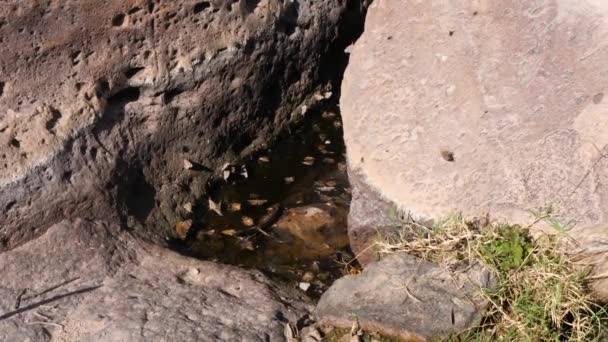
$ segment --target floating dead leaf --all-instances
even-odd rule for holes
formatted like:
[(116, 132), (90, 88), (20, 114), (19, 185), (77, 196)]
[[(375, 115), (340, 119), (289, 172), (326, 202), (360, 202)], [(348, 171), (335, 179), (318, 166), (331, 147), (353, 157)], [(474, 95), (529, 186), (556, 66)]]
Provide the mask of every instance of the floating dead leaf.
[(187, 159), (184, 159), (183, 161), (183, 165), (184, 169), (189, 170), (193, 169), (194, 166), (192, 162)]
[(229, 236), (235, 236), (237, 232), (236, 231), (235, 229), (227, 229), (220, 232), (224, 235)]
[(327, 119), (334, 119), (332, 118), (336, 117), (336, 113), (332, 112), (329, 112), (327, 111), (322, 114), (322, 118)]
[(248, 179), (248, 173), (247, 169), (245, 165), (243, 165), (242, 164), (241, 169), (240, 175), (246, 179)]
[(192, 203), (188, 202), (184, 204), (183, 207), (186, 212), (191, 213), (193, 212), (193, 207)]
[(258, 158), (258, 161), (261, 162), (266, 163), (270, 162), (270, 161), (269, 157), (265, 156), (262, 156)]
[(185, 240), (189, 231), (192, 226), (192, 220), (187, 220), (185, 221), (181, 221), (176, 223), (175, 228), (176, 233), (179, 239), (184, 240)]
[(269, 200), (261, 199), (250, 199), (252, 200), (248, 200), (248, 203), (253, 206), (261, 206), (267, 203), (268, 201)]
[(239, 242), (239, 247), (245, 250), (254, 251), (255, 251), (255, 246), (253, 242), (253, 241), (245, 239), (244, 239)]
[(336, 163), (335, 160), (336, 159), (330, 158), (324, 158), (323, 161), (324, 163), (329, 164), (334, 164)]
[(303, 162), (301, 162), (305, 165), (310, 166), (314, 165), (315, 159), (314, 157), (308, 156), (306, 157), (305, 157)]
[(295, 180), (295, 178), (293, 177), (287, 177), (284, 179), (286, 184), (290, 184), (294, 182)]
[(210, 210), (216, 213), (220, 216), (223, 216), (223, 214), (221, 210), (221, 203), (219, 204), (215, 202), (210, 198), (208, 200), (209, 210)]
[(235, 202), (233, 203), (231, 203), (229, 209), (232, 212), (237, 212), (241, 210), (241, 203)]
[(242, 219), (242, 223), (246, 226), (250, 227), (254, 225), (255, 224), (253, 218), (247, 216), (243, 216)]

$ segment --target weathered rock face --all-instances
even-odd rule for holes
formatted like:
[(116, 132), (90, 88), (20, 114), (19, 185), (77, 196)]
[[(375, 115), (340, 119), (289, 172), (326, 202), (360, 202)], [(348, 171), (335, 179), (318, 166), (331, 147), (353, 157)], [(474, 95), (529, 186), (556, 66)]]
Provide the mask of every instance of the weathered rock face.
[(345, 277), (335, 282), (318, 303), (315, 313), (321, 324), (326, 324), (350, 328), (357, 319), (361, 328), (366, 330), (399, 337), (407, 341), (418, 341), (445, 336), (451, 333), (458, 333), (478, 323), (487, 303), (480, 295), (479, 288), (492, 286), (493, 281), (489, 272), (484, 270), (478, 265), (472, 267), (465, 273), (452, 273), (446, 269), (406, 254), (399, 253), (387, 257), (368, 266), (361, 275)]
[(157, 341), (169, 339), (179, 341), (283, 341), (284, 324), (290, 322), (293, 326), (308, 310), (308, 306), (294, 297), (276, 288), (260, 273), (184, 257), (156, 246), (142, 245), (115, 225), (106, 222), (63, 221), (51, 227), (41, 237), (0, 255), (0, 272), (4, 275), (0, 284), (0, 341)]
[[(179, 218), (175, 208), (200, 196), (211, 171), (255, 148), (296, 117), (306, 95), (332, 75), (325, 63), (339, 56), (331, 47), (342, 50), (350, 38), (348, 27), (362, 17), (358, 1), (293, 1), (271, 0), (156, 1), (152, 0), (42, 1), (6, 1), (0, 7), (0, 35), (3, 49), (0, 58), (0, 250), (14, 247), (43, 232), (48, 226), (65, 218), (78, 217), (119, 221), (131, 227), (145, 225), (147, 229), (138, 231), (146, 236), (158, 233), (157, 226), (169, 230)], [(184, 170), (184, 158), (195, 163), (194, 170)]]
[[(377, 0), (373, 3), (367, 16), (365, 32), (354, 48), (343, 84), (341, 104), (351, 179), (355, 187), (348, 231), (357, 253), (362, 250), (374, 229), (390, 226), (384, 209), (393, 205), (405, 210), (412, 218), (423, 222), (460, 211), (469, 216), (484, 216), (488, 212), (493, 219), (526, 224), (536, 219), (529, 210), (552, 206), (564, 225), (574, 224), (573, 236), (585, 236), (587, 227), (608, 225), (608, 104), (605, 95), (608, 84), (608, 43), (608, 2), (593, 0), (580, 1), (556, 0), (538, 2), (511, 0), (438, 2)], [(382, 210), (367, 210), (369, 202), (384, 202)]]

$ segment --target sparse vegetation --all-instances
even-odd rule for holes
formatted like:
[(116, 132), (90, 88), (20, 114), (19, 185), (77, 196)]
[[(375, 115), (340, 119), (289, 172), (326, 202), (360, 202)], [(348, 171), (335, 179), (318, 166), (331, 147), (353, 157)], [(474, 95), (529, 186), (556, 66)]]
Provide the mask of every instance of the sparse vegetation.
[[(608, 341), (608, 306), (602, 306), (594, 302), (588, 289), (588, 271), (575, 263), (574, 256), (566, 253), (570, 243), (561, 229), (556, 229), (556, 235), (544, 235), (533, 239), (526, 228), (514, 225), (487, 224), (481, 221), (469, 222), (457, 214), (430, 228), (411, 223), (405, 223), (395, 236), (380, 236), (374, 248), (380, 256), (400, 251), (434, 262), (455, 272), (479, 261), (492, 269), (496, 279), (496, 287), (484, 290), (480, 291), (490, 305), (479, 326), (447, 339), (454, 341)], [(546, 215), (551, 226), (559, 225), (553, 215)]]

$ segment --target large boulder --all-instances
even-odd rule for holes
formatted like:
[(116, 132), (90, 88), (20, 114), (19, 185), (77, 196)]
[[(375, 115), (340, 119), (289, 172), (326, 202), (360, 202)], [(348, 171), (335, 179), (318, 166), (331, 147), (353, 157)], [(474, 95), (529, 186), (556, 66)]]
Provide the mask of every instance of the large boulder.
[(152, 237), (163, 236), (181, 217), (177, 208), (202, 196), (209, 176), (227, 161), (233, 161), (257, 148), (302, 114), (301, 105), (311, 106), (308, 95), (339, 73), (343, 49), (357, 33), (362, 16), (359, 1), (216, 0), (204, 1), (101, 0), (53, 1), (23, 0), (0, 4), (0, 71), (0, 250), (10, 249), (44, 232), (47, 227), (66, 218), (108, 219), (131, 228), (145, 226), (139, 233)]
[(184, 257), (156, 246), (143, 244), (115, 225), (100, 221), (96, 222), (76, 220), (61, 222), (52, 226), (40, 237), (0, 255), (0, 341), (221, 341), (283, 341), (285, 325), (289, 322), (293, 327), (308, 311), (308, 306), (294, 295), (275, 286), (262, 273)]
[(409, 218), (426, 223), (454, 212), (461, 212), (468, 216), (490, 215), (491, 219), (529, 225), (544, 216), (549, 221), (540, 220), (535, 226), (570, 228), (574, 237), (584, 237), (589, 229), (602, 233), (604, 243), (594, 245), (594, 251), (607, 251), (606, 230), (608, 223), (608, 99), (605, 95), (608, 85), (608, 2), (593, 0), (554, 0), (539, 2), (522, 0), (456, 1), (406, 1), (376, 0), (370, 7), (363, 36), (355, 45), (343, 82), (341, 103), (350, 175), (355, 190), (349, 220), (349, 233), (356, 253), (363, 251), (378, 228), (390, 229), (392, 223), (387, 214), (391, 206), (402, 209)]

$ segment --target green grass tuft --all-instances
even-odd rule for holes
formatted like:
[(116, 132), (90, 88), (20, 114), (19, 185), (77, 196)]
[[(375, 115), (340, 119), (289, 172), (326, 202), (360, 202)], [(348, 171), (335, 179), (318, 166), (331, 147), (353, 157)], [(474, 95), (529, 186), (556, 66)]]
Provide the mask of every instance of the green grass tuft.
[(460, 216), (454, 216), (429, 229), (412, 223), (404, 224), (396, 235), (388, 237), (379, 237), (374, 249), (380, 256), (400, 251), (434, 262), (455, 272), (475, 262), (481, 262), (492, 270), (497, 281), (496, 288), (480, 290), (489, 304), (480, 325), (447, 339), (453, 341), (608, 341), (608, 307), (599, 305), (593, 301), (588, 286), (588, 271), (576, 264), (573, 256), (562, 252), (568, 249), (569, 242), (564, 235), (544, 235), (533, 239), (526, 228), (518, 226), (484, 224), (483, 222), (468, 222)]

